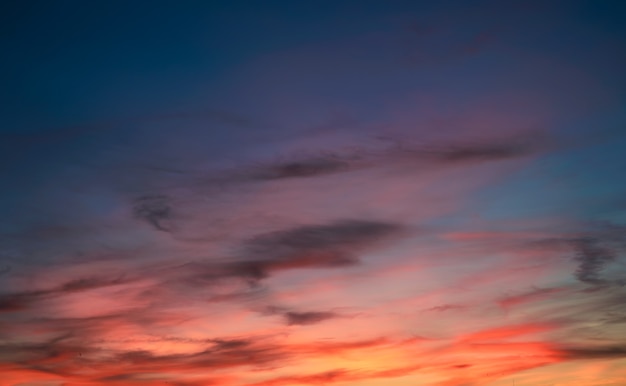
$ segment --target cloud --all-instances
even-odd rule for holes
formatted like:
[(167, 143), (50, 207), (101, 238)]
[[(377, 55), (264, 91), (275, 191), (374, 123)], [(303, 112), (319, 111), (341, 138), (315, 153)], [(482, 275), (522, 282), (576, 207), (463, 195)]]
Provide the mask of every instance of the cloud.
[(373, 349), (387, 346), (394, 343), (390, 339), (383, 337), (377, 338), (354, 341), (336, 341), (312, 342), (290, 346), (290, 350), (297, 353), (302, 353), (308, 355), (341, 355), (350, 352), (360, 352), (364, 350)]
[(330, 319), (337, 317), (337, 314), (330, 312), (286, 312), (284, 315), (288, 325), (309, 325), (319, 323), (324, 321)]
[(559, 353), (567, 359), (599, 359), (626, 358), (626, 346), (604, 346), (596, 347), (592, 346), (588, 347), (566, 347), (559, 349)]
[(576, 278), (582, 282), (595, 285), (606, 283), (600, 275), (605, 266), (616, 259), (615, 252), (604, 246), (597, 239), (589, 238), (581, 238), (572, 242), (576, 251), (576, 255), (574, 259), (580, 263), (575, 273)]
[(510, 307), (519, 306), (529, 303), (538, 302), (543, 300), (550, 299), (553, 295), (564, 292), (567, 289), (561, 288), (536, 288), (526, 292), (516, 295), (506, 296), (501, 298), (497, 301), (500, 306), (506, 309)]
[(115, 277), (113, 278), (105, 276), (94, 276), (85, 278), (74, 279), (64, 283), (56, 291), (67, 292), (82, 291), (86, 290), (93, 289), (110, 286), (114, 286), (124, 284), (130, 282), (130, 279), (123, 276)]
[(361, 146), (333, 149), (320, 149), (318, 154), (306, 156), (298, 155), (291, 157), (283, 157), (271, 162), (261, 162), (257, 165), (243, 165), (237, 175), (255, 180), (271, 180), (297, 178), (311, 178), (384, 166), (402, 165), (408, 162), (423, 167), (456, 166), (486, 161), (496, 161), (519, 158), (533, 154), (545, 149), (545, 139), (535, 133), (532, 137), (525, 137), (500, 139), (462, 140), (434, 143), (429, 145), (404, 138), (383, 137), (376, 143), (366, 143)]
[(145, 221), (157, 230), (167, 232), (171, 231), (170, 227), (166, 224), (170, 220), (172, 215), (172, 208), (168, 197), (161, 195), (151, 195), (149, 196), (143, 196), (136, 199), (134, 204), (133, 213), (138, 219)]
[(288, 179), (293, 178), (306, 178), (322, 176), (348, 170), (349, 164), (340, 158), (330, 155), (325, 157), (321, 156), (301, 159), (290, 161), (279, 161), (273, 164), (250, 170), (250, 178), (262, 180)]
[(352, 370), (340, 368), (332, 370), (306, 375), (297, 375), (277, 377), (264, 381), (252, 384), (251, 386), (271, 386), (296, 385), (323, 385), (348, 382), (356, 382), (360, 381), (402, 377), (413, 374), (423, 367), (419, 365), (407, 365), (409, 366), (395, 367), (385, 370), (371, 370), (369, 371), (361, 369), (357, 370)]
[(467, 308), (466, 306), (462, 305), (448, 304), (444, 304), (446, 305), (437, 306), (427, 309), (424, 311), (435, 312), (443, 312), (457, 310), (463, 310)]
[(4, 293), (0, 292), (0, 312), (15, 312), (25, 310), (33, 306), (38, 302), (59, 298), (72, 293), (107, 287), (120, 285), (129, 283), (131, 280), (123, 276), (112, 277), (111, 276), (93, 276), (86, 278), (79, 278), (70, 280), (59, 285), (45, 289), (8, 293)]
[(375, 145), (353, 146), (346, 148), (332, 149), (320, 149), (318, 154), (307, 155), (303, 156), (298, 154), (291, 157), (281, 157), (269, 162), (258, 162), (254, 164), (244, 165), (232, 172), (225, 170), (226, 175), (230, 172), (233, 181), (255, 180), (266, 181), (297, 178), (311, 178), (366, 169), (401, 162), (411, 161), (422, 166), (455, 165), (484, 161), (496, 161), (522, 157), (534, 153), (540, 149), (539, 139), (515, 138), (504, 140), (460, 141), (449, 143), (426, 145), (405, 139), (384, 138), (384, 141)]
[(344, 369), (337, 369), (314, 374), (298, 376), (292, 376), (280, 377), (254, 384), (254, 386), (278, 386), (294, 384), (304, 384), (321, 385), (349, 380), (353, 378), (350, 372)]
[(42, 299), (45, 295), (50, 295), (54, 291), (23, 291), (25, 292), (8, 293), (0, 294), (0, 312), (15, 312), (25, 310), (32, 306), (33, 304)]
[[(146, 174), (149, 156), (122, 155), (101, 168), (112, 174), (92, 191), (107, 187), (89, 216), (63, 217), (59, 224), (42, 222), (13, 233), (10, 246), (31, 259), (32, 266), (16, 261), (0, 301), (1, 327), (7, 338), (45, 336), (41, 342), (6, 346), (0, 365), (30, 372), (18, 381), (34, 379), (33, 373), (55, 374), (67, 381), (88, 385), (162, 382), (196, 385), (222, 382), (219, 373), (233, 377), (224, 384), (354, 384), (373, 379), (404, 377), (425, 373), (456, 380), (450, 370), (472, 380), (470, 373), (487, 374), (491, 371), (514, 372), (507, 358), (518, 351), (534, 352), (538, 357), (523, 364), (528, 369), (553, 360), (541, 329), (497, 330), (484, 327), (497, 317), (484, 311), (485, 322), (473, 320), (474, 337), (455, 322), (451, 311), (460, 310), (469, 318), (493, 305), (492, 286), (499, 274), (526, 286), (538, 276), (522, 262), (511, 257), (517, 245), (544, 232), (529, 232), (511, 239), (508, 229), (475, 240), (461, 222), (415, 235), (411, 230), (443, 214), (453, 215), (472, 188), (483, 186), (482, 168), (500, 170), (499, 161), (516, 160), (542, 152), (542, 141), (521, 138), (468, 140), (461, 138), (429, 145), (408, 139), (377, 141), (364, 140), (346, 148), (330, 143), (288, 156), (253, 156), (232, 167), (194, 163), (196, 157), (180, 154), (178, 161), (158, 166), (177, 173)], [(518, 306), (523, 313), (527, 304), (550, 296), (553, 292), (535, 290), (501, 298), (498, 303)], [(433, 293), (431, 298), (407, 307), (391, 307), (405, 291)], [(472, 362), (470, 352), (495, 358), (491, 367)], [(433, 216), (420, 214), (440, 203), (440, 196), (451, 197)], [(408, 343), (407, 330), (433, 338)], [(483, 286), (463, 281), (485, 271)], [(463, 242), (442, 238), (454, 227)], [(47, 336), (73, 331), (61, 341), (46, 341)], [(412, 274), (400, 272), (405, 263), (420, 268)], [(347, 318), (338, 310), (352, 309), (359, 318)], [(504, 256), (493, 270), (489, 259), (495, 255)], [(587, 264), (586, 269), (599, 275), (598, 264)], [(379, 282), (378, 269), (389, 270), (388, 276)], [(333, 363), (304, 371), (310, 363)], [(457, 330), (462, 338), (450, 341), (449, 337)], [(95, 369), (87, 377), (80, 368)], [(413, 217), (404, 213), (413, 210), (420, 213)], [(432, 275), (421, 277), (421, 273), (432, 269)], [(188, 376), (192, 372), (206, 383)], [(407, 200), (396, 204), (396, 196)]]
[(0, 345), (0, 358), (6, 358), (6, 354), (10, 354), (10, 361), (26, 368), (56, 374), (65, 374), (64, 366), (58, 366), (59, 363), (67, 362), (71, 362), (83, 352), (86, 353), (93, 351), (88, 347), (67, 341), (71, 334), (64, 334), (48, 340), (37, 343), (19, 343), (15, 344), (7, 343)]
[(283, 230), (258, 235), (242, 242), (238, 249), (239, 261), (224, 264), (222, 272), (255, 280), (264, 278), (274, 271), (309, 268), (332, 268), (348, 266), (358, 263), (358, 253), (363, 251), (379, 242), (392, 236), (400, 234), (404, 228), (400, 225), (384, 222), (365, 220), (340, 220), (328, 224), (320, 225), (305, 225)]
[[(85, 346), (75, 345), (63, 337), (37, 344), (7, 345), (0, 346), (0, 359), (9, 354), (14, 364), (33, 371), (60, 375), (68, 379), (80, 380), (86, 377), (98, 381), (141, 380), (143, 374), (150, 374), (153, 380), (167, 380), (174, 376), (190, 371), (214, 372), (219, 369), (238, 367), (257, 366), (286, 359), (287, 352), (278, 346), (266, 345), (257, 341), (251, 341), (245, 344), (223, 341), (212, 344), (206, 343), (209, 347), (199, 352), (187, 354), (155, 355), (147, 351), (133, 351), (117, 352)], [(86, 366), (93, 367), (96, 370), (84, 375), (80, 370)]]
[(26, 308), (29, 303), (19, 296), (4, 295), (0, 297), (0, 313), (5, 312), (13, 312), (21, 310)]
[(321, 225), (307, 225), (285, 230), (258, 235), (244, 242), (241, 253), (245, 256), (261, 259), (289, 259), (315, 250), (344, 251), (355, 251), (372, 244), (384, 238), (397, 233), (403, 228), (399, 225), (384, 222), (365, 220), (340, 220), (329, 224)]
[(555, 329), (556, 325), (551, 325), (547, 324), (529, 324), (506, 326), (498, 327), (475, 332), (461, 337), (460, 340), (468, 342), (500, 341), (521, 336), (538, 333)]
[(478, 143), (471, 145), (464, 145), (452, 146), (447, 149), (442, 149), (437, 152), (436, 156), (443, 162), (457, 163), (458, 162), (485, 161), (494, 161), (520, 157), (528, 155), (535, 150), (534, 144), (530, 143), (516, 142), (495, 142), (491, 143)]
[[(188, 169), (182, 166), (158, 166), (160, 170), (174, 170), (181, 175), (158, 176), (164, 180), (171, 179), (173, 184), (181, 184), (192, 190), (205, 190), (211, 186), (213, 194), (217, 192), (235, 194), (240, 193), (255, 185), (259, 186), (268, 184), (325, 178), (355, 172), (360, 172), (382, 168), (395, 168), (406, 169), (407, 165), (414, 167), (412, 173), (427, 170), (438, 170), (444, 167), (455, 167), (470, 166), (483, 162), (493, 162), (521, 158), (544, 151), (547, 147), (544, 138), (534, 133), (503, 139), (458, 139), (454, 141), (441, 141), (429, 144), (402, 137), (375, 137), (374, 141), (368, 138), (357, 140), (349, 146), (335, 146), (323, 145), (313, 146), (305, 151), (293, 151), (283, 155), (270, 155), (260, 156), (239, 163), (233, 167), (215, 167), (204, 170), (196, 168), (191, 157), (186, 161), (184, 156), (181, 162), (190, 164)], [(173, 198), (161, 193), (154, 193), (136, 198), (133, 203), (135, 216), (151, 224), (158, 230), (165, 227), (162, 223), (171, 215), (171, 202)]]

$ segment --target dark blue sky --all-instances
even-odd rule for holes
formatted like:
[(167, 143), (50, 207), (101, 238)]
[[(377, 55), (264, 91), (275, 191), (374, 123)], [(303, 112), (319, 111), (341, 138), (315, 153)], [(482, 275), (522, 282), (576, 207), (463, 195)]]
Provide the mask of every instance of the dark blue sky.
[[(409, 51), (411, 43), (420, 44), (416, 35), (431, 34), (424, 46), (430, 52), (418, 54), (447, 56), (446, 50), (467, 49), (474, 38), (514, 49), (533, 50), (571, 61), (618, 88), (624, 86), (624, 53), (618, 51), (626, 33), (623, 21), (624, 7), (620, 1), (556, 2), (485, 2), (351, 1), (235, 1), (229, 2), (181, 1), (126, 2), (116, 1), (8, 1), (2, 5), (2, 131), (40, 130), (101, 121), (180, 112), (194, 112), (225, 107), (233, 110), (255, 108), (239, 82), (237, 70), (265, 56), (302, 47), (328, 44), (366, 35), (394, 35), (381, 45), (399, 44)], [(468, 78), (466, 87), (450, 84), (484, 71), (486, 65), (507, 65), (493, 61), (485, 63), (466, 63), (450, 70), (404, 73), (386, 88), (398, 86), (397, 82), (417, 82), (418, 86), (432, 88), (452, 99), (463, 93), (475, 91), (477, 86)], [(362, 94), (356, 84), (328, 79), (316, 88), (307, 83), (311, 69), (295, 68), (295, 74), (284, 81), (302, 81), (299, 91), (338, 93), (335, 102), (355, 105), (380, 102)], [(367, 62), (387, 53), (375, 41), (370, 52), (362, 49), (350, 59), (350, 66), (372, 66)], [(524, 76), (522, 63), (518, 69), (488, 68), (494, 75), (481, 80), (502, 82), (519, 75)], [(367, 82), (362, 73), (351, 82)], [(262, 100), (265, 90), (257, 90), (250, 88)], [(248, 104), (237, 107), (240, 98)], [(335, 76), (346, 76), (344, 68)], [(390, 76), (379, 71), (374, 76)], [(399, 69), (387, 68), (390, 73)]]
[[(231, 69), (261, 55), (311, 42), (324, 41), (381, 27), (372, 23), (381, 11), (371, 2), (255, 2), (158, 1), (150, 2), (129, 2), (36, 1), (32, 2), (4, 2), (2, 15), (3, 83), (3, 130), (33, 130), (101, 119), (167, 112), (207, 107), (211, 97), (219, 99), (214, 89), (227, 87)], [(413, 8), (429, 8), (406, 6), (411, 2), (401, 2), (391, 13)]]

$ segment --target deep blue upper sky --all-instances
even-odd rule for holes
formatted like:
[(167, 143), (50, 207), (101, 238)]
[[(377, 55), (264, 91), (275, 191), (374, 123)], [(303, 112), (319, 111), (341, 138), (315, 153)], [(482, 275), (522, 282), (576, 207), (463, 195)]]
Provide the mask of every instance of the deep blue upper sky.
[[(508, 2), (505, 6), (496, 2), (342, 1), (187, 1), (119, 1), (3, 1), (1, 16), (2, 83), (0, 113), (2, 131), (41, 130), (98, 121), (183, 111), (197, 111), (223, 104), (222, 94), (231, 94), (230, 104), (236, 105), (242, 91), (236, 89), (237, 74), (232, 71), (264, 56), (308, 45), (326, 44), (372, 33), (405, 31), (408, 36), (412, 29), (436, 32), (428, 47), (436, 53), (438, 48), (481, 33), (481, 24), (490, 30), (484, 33), (506, 35), (506, 44), (530, 47), (538, 51), (556, 50), (552, 54), (586, 65), (608, 81), (623, 86), (625, 76), (618, 64), (623, 64), (624, 52), (609, 54), (626, 34), (623, 1)], [(441, 79), (433, 88), (448, 89), (450, 98), (463, 91)], [(482, 64), (470, 64), (468, 68), (458, 68), (444, 77), (472, 76), (472, 67)], [(452, 23), (457, 32), (437, 34), (437, 26), (443, 23)], [(376, 46), (372, 51), (354, 59), (353, 66), (377, 56)], [(343, 101), (360, 98), (341, 89), (349, 85), (335, 84), (338, 93), (343, 93)], [(515, 27), (509, 31), (505, 30), (508, 24)], [(598, 47), (605, 40), (608, 47)], [(440, 75), (428, 73), (427, 78)], [(415, 73), (412, 78), (425, 76)], [(466, 16), (468, 23), (460, 23)]]

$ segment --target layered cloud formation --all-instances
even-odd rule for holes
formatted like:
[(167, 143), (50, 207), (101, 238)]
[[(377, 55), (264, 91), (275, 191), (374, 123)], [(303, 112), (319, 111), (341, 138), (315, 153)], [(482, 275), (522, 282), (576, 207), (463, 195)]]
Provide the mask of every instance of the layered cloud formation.
[[(266, 46), (250, 58), (234, 55), (224, 73), (229, 85), (208, 81), (181, 63), (179, 75), (158, 75), (162, 82), (192, 78), (214, 94), (194, 93), (195, 108), (175, 108), (174, 88), (167, 89), (172, 110), (126, 114), (126, 118), (104, 119), (96, 113), (83, 124), (1, 131), (0, 177), (8, 183), (0, 193), (0, 386), (144, 386), (421, 385), (447, 386), (626, 385), (626, 228), (624, 135), (623, 78), (615, 69), (626, 62), (609, 27), (598, 32), (573, 9), (564, 5), (467, 8), (419, 7), (398, 2), (389, 8), (361, 5), (362, 20), (347, 22), (353, 6), (336, 6), (340, 21), (312, 15), (329, 23), (328, 31), (313, 23), (312, 34), (291, 38), (266, 26)], [(209, 10), (243, 28), (242, 11)]]
[[(501, 220), (478, 217), (468, 223), (463, 220), (466, 207), (484, 205), (470, 198), (472, 193), (529, 167), (547, 154), (564, 150), (542, 141), (520, 140), (518, 135), (507, 140), (467, 140), (418, 146), (408, 141), (358, 144), (348, 149), (321, 149), (314, 155), (261, 159), (207, 172), (183, 170), (179, 173), (159, 172), (136, 185), (128, 182), (145, 175), (145, 169), (128, 167), (100, 177), (112, 184), (86, 194), (99, 203), (90, 211), (68, 203), (51, 201), (44, 205), (67, 205), (65, 215), (41, 220), (5, 236), (2, 297), (2, 371), (8, 384), (75, 385), (184, 385), (435, 384), (439, 385), (480, 384), (536, 384), (542, 380), (568, 379), (558, 367), (575, 363), (577, 378), (599, 374), (616, 379), (623, 375), (626, 342), (620, 337), (624, 320), (623, 227), (550, 218)], [(66, 191), (73, 201), (87, 193)], [(91, 172), (78, 175), (90, 184)], [(135, 186), (151, 187), (137, 192)]]

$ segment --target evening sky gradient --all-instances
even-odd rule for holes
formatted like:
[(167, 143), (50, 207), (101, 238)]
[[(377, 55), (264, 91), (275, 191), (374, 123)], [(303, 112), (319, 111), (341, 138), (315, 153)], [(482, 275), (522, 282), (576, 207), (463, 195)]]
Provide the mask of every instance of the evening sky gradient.
[(626, 386), (626, 8), (621, 1), (327, 1), (58, 1), (3, 1), (0, 10), (0, 181), (0, 386), (288, 386), (297, 385), (378, 386), (536, 386), (541, 385)]

